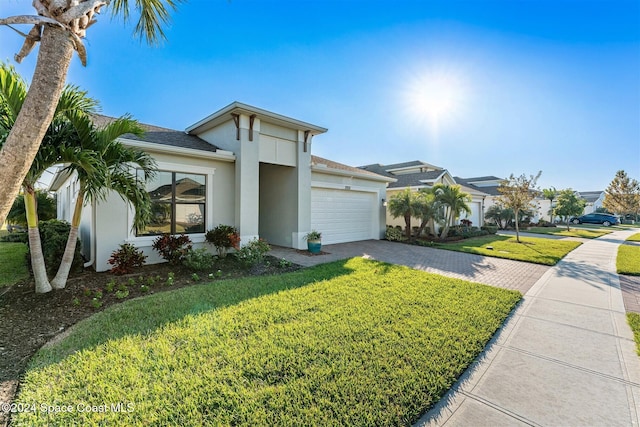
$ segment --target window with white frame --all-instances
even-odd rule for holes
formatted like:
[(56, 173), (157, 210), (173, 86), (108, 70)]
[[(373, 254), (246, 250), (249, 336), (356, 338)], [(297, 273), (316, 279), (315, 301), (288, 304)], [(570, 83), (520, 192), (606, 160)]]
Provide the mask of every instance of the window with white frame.
[[(166, 171), (158, 171), (154, 179), (149, 181), (146, 186), (151, 199), (152, 220), (145, 228), (136, 230), (136, 236), (157, 235), (165, 233), (176, 234), (183, 234), (204, 233), (206, 229), (206, 176), (201, 174), (195, 174)], [(142, 175), (142, 171), (138, 170), (138, 175)]]

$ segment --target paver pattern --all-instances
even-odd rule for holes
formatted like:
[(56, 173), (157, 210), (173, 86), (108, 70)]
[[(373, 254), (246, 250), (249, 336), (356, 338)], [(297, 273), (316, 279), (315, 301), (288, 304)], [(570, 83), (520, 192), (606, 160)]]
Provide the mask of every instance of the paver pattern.
[(416, 269), (508, 289), (515, 289), (525, 294), (533, 285), (550, 267), (536, 264), (470, 254), (426, 247), (416, 246), (380, 240), (364, 241), (322, 246), (322, 250), (327, 254), (310, 256), (302, 251), (274, 246), (269, 254), (301, 265), (308, 266), (349, 258), (361, 256), (389, 263), (407, 266)]

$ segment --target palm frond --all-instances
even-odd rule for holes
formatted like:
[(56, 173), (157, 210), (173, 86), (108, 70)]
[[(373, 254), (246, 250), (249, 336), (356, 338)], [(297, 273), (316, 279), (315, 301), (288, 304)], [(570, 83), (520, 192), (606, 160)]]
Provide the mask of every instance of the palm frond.
[(135, 3), (135, 8), (139, 13), (139, 17), (134, 30), (134, 36), (145, 40), (151, 44), (158, 44), (166, 38), (163, 27), (169, 24), (171, 19), (170, 14), (177, 9), (179, 4), (186, 0), (114, 0), (111, 2), (112, 12), (112, 16), (121, 16), (126, 23), (130, 18), (130, 10)]
[(25, 82), (18, 73), (13, 66), (0, 61), (0, 126), (7, 131), (11, 129), (22, 107), (27, 91), (27, 86)]

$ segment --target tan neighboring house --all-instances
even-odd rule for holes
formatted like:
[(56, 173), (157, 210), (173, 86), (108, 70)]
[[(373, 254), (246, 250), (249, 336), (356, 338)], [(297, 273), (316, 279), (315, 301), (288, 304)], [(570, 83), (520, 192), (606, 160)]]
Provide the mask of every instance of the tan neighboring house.
[[(107, 261), (120, 244), (130, 243), (142, 249), (151, 264), (162, 261), (151, 247), (153, 241), (160, 233), (188, 234), (196, 247), (204, 245), (204, 232), (220, 224), (233, 225), (239, 229), (242, 244), (259, 237), (265, 239), (271, 244), (299, 249), (306, 248), (305, 234), (314, 229), (320, 231), (324, 244), (383, 238), (385, 230), (385, 209), (386, 187), (396, 179), (311, 155), (316, 136), (327, 132), (325, 128), (238, 102), (235, 102), (188, 127), (184, 132), (144, 124), (147, 131), (143, 138), (127, 135), (119, 139), (123, 144), (144, 150), (156, 160), (159, 170), (157, 178), (146, 186), (153, 203), (154, 222), (144, 229), (138, 230), (133, 227), (134, 212), (116, 195), (111, 193), (105, 201), (92, 203), (84, 207), (80, 229), (84, 257), (99, 272), (111, 268)], [(76, 179), (60, 170), (50, 186), (57, 194), (59, 219), (70, 220), (78, 188)]]
[[(485, 205), (490, 198), (492, 189), (481, 187), (490, 183), (480, 179), (472, 178), (467, 180), (456, 177), (452, 177), (448, 170), (417, 160), (408, 162), (387, 165), (373, 164), (360, 167), (361, 169), (391, 178), (396, 178), (396, 182), (390, 183), (387, 189), (387, 199), (407, 188), (416, 191), (425, 188), (432, 188), (435, 184), (454, 185), (460, 185), (463, 191), (471, 194), (472, 200), (469, 204), (471, 209), (471, 214), (465, 214), (459, 219), (469, 219), (474, 226), (480, 226), (484, 224), (484, 215)], [(387, 210), (387, 225), (404, 227), (404, 218), (393, 218)], [(416, 226), (420, 224), (420, 219), (414, 218), (411, 224)], [(501, 179), (494, 177), (489, 177), (496, 181)]]

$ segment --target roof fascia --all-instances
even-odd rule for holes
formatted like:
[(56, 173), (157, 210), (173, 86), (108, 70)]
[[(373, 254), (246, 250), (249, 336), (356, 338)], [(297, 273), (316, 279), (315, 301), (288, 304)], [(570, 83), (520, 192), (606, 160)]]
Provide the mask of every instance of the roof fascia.
[(218, 150), (216, 152), (212, 152), (182, 147), (161, 144), (141, 141), (123, 138), (119, 138), (119, 141), (128, 146), (141, 149), (145, 151), (151, 151), (155, 152), (179, 155), (189, 157), (204, 158), (229, 162), (235, 162), (236, 158), (234, 154), (230, 151)]
[(188, 134), (199, 134), (205, 131), (213, 128), (232, 119), (231, 114), (236, 114), (255, 115), (262, 121), (302, 131), (308, 130), (314, 135), (325, 133), (328, 129), (262, 109), (245, 104), (236, 101), (210, 115), (190, 126), (185, 129)]
[(390, 183), (398, 181), (396, 180), (398, 179), (386, 177), (381, 175), (373, 175), (364, 173), (360, 173), (353, 171), (347, 171), (347, 170), (331, 168), (325, 165), (312, 165), (311, 170), (316, 172), (339, 176), (344, 176), (358, 178)]

